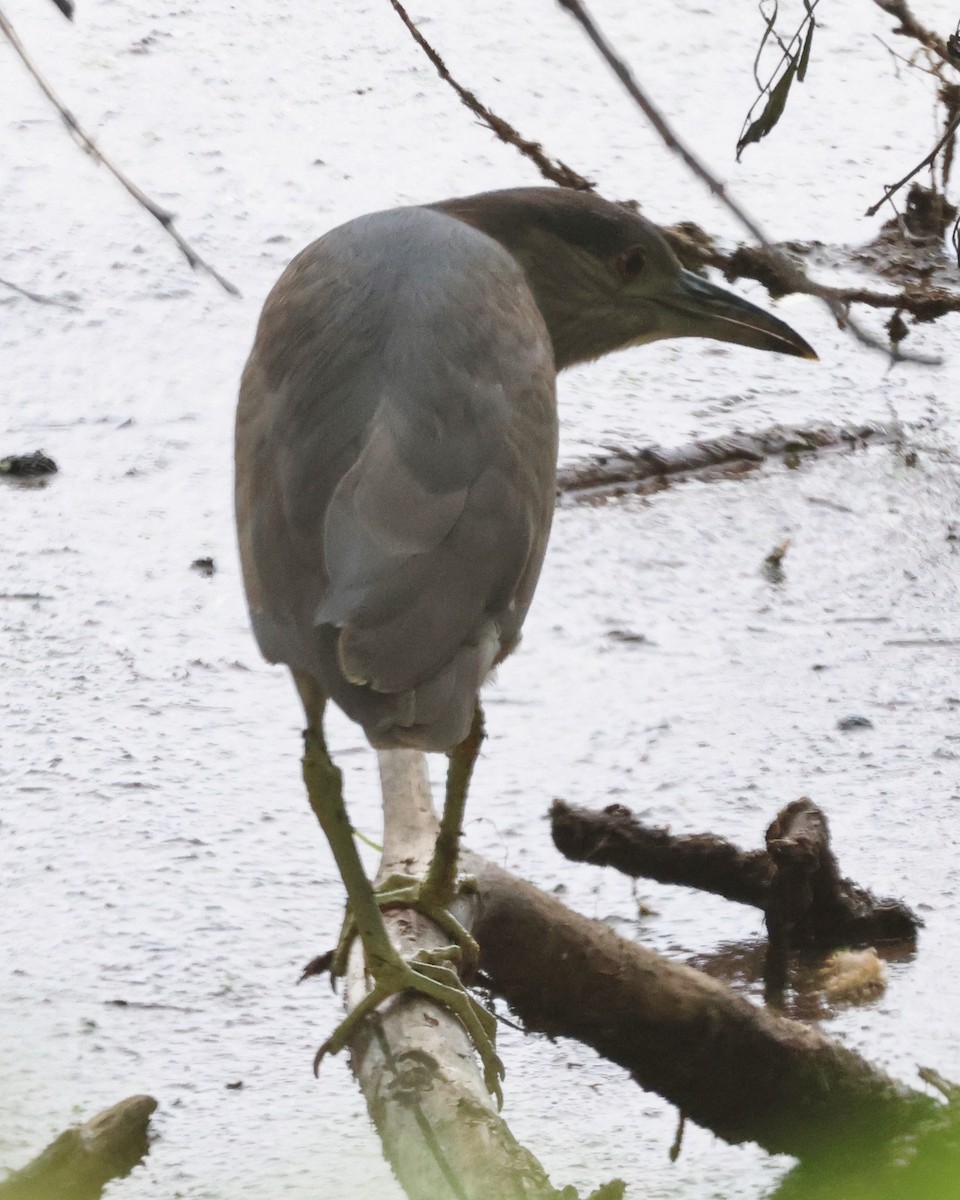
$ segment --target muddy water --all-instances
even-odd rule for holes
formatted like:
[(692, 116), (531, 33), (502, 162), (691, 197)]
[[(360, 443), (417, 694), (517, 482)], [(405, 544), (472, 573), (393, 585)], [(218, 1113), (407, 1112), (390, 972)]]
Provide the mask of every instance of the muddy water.
[[(83, 4), (72, 29), (53, 10), (19, 0), (6, 9), (75, 112), (245, 294), (233, 301), (186, 267), (148, 219), (74, 148), (7, 50), (0, 48), (1, 277), (75, 304), (75, 310), (35, 305), (0, 288), (0, 344), (4, 384), (0, 453), (46, 449), (62, 467), (47, 488), (0, 487), (0, 655), (4, 676), (0, 771), (0, 1162), (16, 1166), (69, 1122), (137, 1090), (158, 1096), (158, 1139), (146, 1164), (109, 1193), (140, 1200), (396, 1195), (345, 1064), (331, 1061), (316, 1085), (308, 1061), (339, 1009), (324, 985), (295, 987), (298, 968), (335, 934), (342, 892), (299, 789), (297, 704), (283, 673), (258, 661), (241, 600), (230, 510), (230, 428), (237, 379), (264, 293), (289, 256), (317, 233), (358, 210), (537, 180), (515, 154), (493, 143), (440, 87), (385, 4), (154, 7), (145, 3)], [(770, 468), (745, 481), (680, 486), (651, 498), (562, 507), (524, 645), (489, 691), (490, 736), (473, 790), (467, 837), (475, 848), (660, 950), (686, 960), (760, 937), (758, 915), (676, 889), (641, 887), (644, 917), (626, 881), (564, 863), (550, 847), (543, 813), (552, 798), (623, 803), (678, 830), (716, 829), (754, 845), (777, 806), (805, 792), (827, 808), (844, 870), (880, 891), (904, 895), (928, 921), (916, 956), (891, 963), (888, 993), (873, 1006), (835, 1015), (830, 1031), (908, 1080), (919, 1062), (960, 1077), (951, 988), (960, 756), (957, 366), (894, 369), (837, 333), (812, 300), (780, 305), (822, 354), (819, 366), (694, 343), (647, 348), (568, 375), (561, 394), (565, 459), (609, 443), (674, 442), (782, 421), (901, 419), (916, 465), (894, 447)], [(879, 13), (830, 10), (809, 82), (777, 133), (735, 168), (731, 149), (746, 104), (758, 21), (747, 13), (609, 3), (593, 6), (667, 109), (777, 236), (864, 241), (875, 227), (859, 216), (934, 133), (925, 83), (891, 69)], [(427, 3), (412, 11), (463, 77), (527, 133), (660, 220), (689, 217), (724, 233), (732, 226), (635, 118), (569, 22), (550, 5), (487, 4), (457, 13)], [(649, 1197), (763, 1197), (788, 1164), (690, 1130), (679, 1164), (667, 1162), (675, 1114), (579, 1046), (529, 1039), (503, 1028), (509, 1120), (560, 1183), (588, 1188), (616, 1174)], [(375, 762), (347, 721), (332, 730), (358, 826), (377, 834)], [(783, 584), (762, 577), (764, 556), (789, 536)], [(909, 340), (951, 355), (954, 328), (946, 323)], [(948, 4), (917, 6), (944, 33), (956, 18)], [(865, 715), (873, 728), (840, 732), (839, 718)], [(212, 578), (190, 569), (204, 555), (216, 560)]]

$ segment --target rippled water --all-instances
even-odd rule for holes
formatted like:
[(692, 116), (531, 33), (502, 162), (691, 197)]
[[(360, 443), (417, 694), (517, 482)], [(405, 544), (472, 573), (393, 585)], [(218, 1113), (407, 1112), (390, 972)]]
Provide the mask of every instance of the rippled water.
[[(140, 1200), (397, 1195), (344, 1062), (332, 1060), (315, 1083), (309, 1059), (339, 1010), (325, 985), (294, 986), (300, 966), (335, 936), (342, 891), (298, 782), (299, 708), (283, 672), (258, 661), (241, 598), (231, 517), (231, 423), (237, 380), (264, 294), (291, 253), (329, 226), (361, 210), (536, 180), (529, 167), (486, 135), (436, 80), (385, 3), (160, 6), (81, 0), (76, 27), (31, 0), (5, 8), (75, 113), (245, 294), (238, 302), (189, 270), (150, 220), (75, 148), (8, 50), (0, 45), (1, 277), (46, 294), (74, 293), (78, 312), (34, 304), (0, 288), (1, 454), (44, 448), (62, 467), (46, 488), (0, 487), (0, 745), (0, 1163), (16, 1167), (66, 1125), (136, 1090), (158, 1097), (157, 1141), (147, 1162), (108, 1194)], [(809, 793), (829, 812), (843, 869), (869, 887), (905, 896), (928, 921), (915, 957), (892, 963), (885, 997), (832, 1019), (830, 1031), (908, 1080), (919, 1062), (960, 1077), (950, 987), (956, 921), (960, 655), (958, 614), (957, 366), (893, 369), (833, 329), (814, 301), (793, 299), (779, 308), (821, 351), (820, 366), (697, 343), (652, 346), (569, 374), (561, 392), (565, 459), (613, 442), (678, 441), (773, 423), (901, 418), (919, 461), (911, 468), (894, 446), (767, 469), (744, 481), (679, 486), (651, 498), (562, 507), (524, 644), (488, 693), (489, 737), (472, 792), (469, 844), (663, 952), (686, 959), (761, 936), (760, 915), (678, 889), (639, 888), (655, 915), (641, 917), (627, 881), (563, 862), (550, 845), (544, 815), (551, 798), (626, 805), (677, 830), (712, 829), (753, 845), (780, 804)], [(734, 167), (731, 149), (747, 104), (759, 20), (749, 8), (610, 3), (593, 8), (689, 139), (703, 150), (776, 236), (862, 242), (877, 228), (859, 214), (933, 142), (927, 82), (893, 65), (874, 35), (889, 25), (867, 5), (826, 10), (809, 79), (776, 133)], [(725, 234), (733, 227), (639, 122), (573, 26), (553, 4), (449, 6), (424, 2), (412, 11), (458, 75), (527, 134), (661, 221), (690, 218)], [(504, 1027), (508, 1120), (561, 1184), (588, 1187), (619, 1173), (637, 1196), (762, 1197), (788, 1164), (690, 1130), (680, 1162), (667, 1162), (676, 1115), (579, 1045), (526, 1038)], [(342, 719), (332, 732), (358, 825), (377, 835), (376, 762)], [(762, 577), (762, 560), (783, 537), (792, 539), (780, 587)], [(912, 335), (916, 347), (953, 352), (953, 325)], [(949, 4), (916, 5), (944, 33), (956, 20)], [(841, 733), (838, 718), (867, 715), (874, 728)], [(190, 568), (203, 555), (217, 562), (212, 578)]]

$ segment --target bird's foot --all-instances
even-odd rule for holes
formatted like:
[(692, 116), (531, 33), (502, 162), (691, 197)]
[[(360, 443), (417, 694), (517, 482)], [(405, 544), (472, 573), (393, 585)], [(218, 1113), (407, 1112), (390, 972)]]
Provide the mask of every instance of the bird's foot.
[(473, 1042), (481, 1059), (485, 1085), (501, 1108), (503, 1099), (500, 1081), (504, 1075), (504, 1067), (495, 1050), (496, 1020), (466, 989), (457, 974), (448, 964), (461, 958), (459, 947), (451, 946), (428, 951), (423, 950), (407, 961), (397, 955), (387, 960), (379, 959), (375, 972), (368, 968), (374, 982), (372, 990), (347, 1016), (317, 1051), (314, 1061), (314, 1073), (318, 1073), (321, 1061), (328, 1054), (335, 1054), (350, 1042), (363, 1020), (391, 996), (410, 991), (417, 992), (446, 1008), (459, 1020)]
[[(467, 929), (452, 915), (444, 902), (432, 894), (429, 885), (412, 876), (393, 874), (383, 880), (374, 895), (380, 908), (407, 907), (420, 913), (436, 924), (452, 940), (454, 955), (444, 950), (444, 959), (457, 962), (465, 979), (470, 981), (476, 973), (479, 956), (479, 946)], [(331, 977), (335, 979), (345, 974), (350, 948), (358, 930), (349, 908), (329, 968)], [(463, 876), (459, 882), (458, 892), (476, 892), (476, 880), (471, 876)]]

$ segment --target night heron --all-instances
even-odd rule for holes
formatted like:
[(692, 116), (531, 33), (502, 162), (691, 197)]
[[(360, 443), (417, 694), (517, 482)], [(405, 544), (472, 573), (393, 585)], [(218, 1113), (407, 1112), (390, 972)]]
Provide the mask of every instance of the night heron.
[(588, 193), (529, 187), (364, 215), (322, 236), (292, 260), (265, 303), (239, 395), (236, 450), (237, 517), (243, 572), (254, 632), (265, 658), (290, 666), (308, 718), (304, 776), (346, 887), (353, 926), (361, 939), (372, 990), (317, 1053), (341, 1049), (361, 1019), (389, 995), (413, 988), (449, 1006), (464, 1024), (482, 1055), (488, 1087), (499, 1090), (492, 1020), (439, 955), (404, 961), (388, 940), (376, 895), (361, 865), (342, 797), (340, 773), (328, 758), (321, 725), (328, 698), (362, 726), (373, 747), (445, 751), (450, 757), (440, 835), (426, 880), (401, 895), (436, 918), (472, 960), (477, 947), (446, 911), (456, 891), (457, 847), (468, 783), (483, 731), (477, 693), (491, 669), (515, 647), (540, 573), (554, 509), (557, 448), (556, 372), (575, 363), (662, 338), (698, 336), (815, 359), (811, 347), (781, 320), (682, 268), (658, 228), (634, 212)]

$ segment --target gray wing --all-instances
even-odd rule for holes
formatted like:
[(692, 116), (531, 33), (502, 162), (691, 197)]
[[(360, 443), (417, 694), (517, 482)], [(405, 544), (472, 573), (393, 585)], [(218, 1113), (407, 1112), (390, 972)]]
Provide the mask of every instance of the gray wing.
[[(553, 361), (546, 330), (518, 266), (496, 243), (448, 218), (416, 208), (365, 219), (353, 233), (354, 258), (380, 260), (366, 287), (353, 276), (332, 317), (327, 301), (309, 315), (308, 374), (275, 401), (278, 417), (263, 494), (260, 558), (272, 560), (272, 577), (258, 579), (266, 620), (265, 654), (286, 661), (305, 658), (324, 690), (362, 724), (376, 744), (450, 745), (466, 732), (478, 687), (492, 664), (515, 643), (542, 561), (553, 507), (556, 437)], [(308, 323), (298, 310), (284, 312), (283, 331)], [(278, 623), (271, 616), (286, 605), (288, 628), (277, 638)]]

